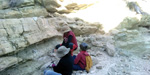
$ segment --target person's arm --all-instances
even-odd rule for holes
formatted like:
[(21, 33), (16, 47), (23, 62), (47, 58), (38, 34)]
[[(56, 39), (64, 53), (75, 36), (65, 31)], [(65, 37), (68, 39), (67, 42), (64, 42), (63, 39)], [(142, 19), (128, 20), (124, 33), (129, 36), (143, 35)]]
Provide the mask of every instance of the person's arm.
[(68, 39), (67, 44), (71, 43), (72, 39), (73, 36), (71, 35), (69, 35)]
[(67, 43), (65, 43), (65, 38), (63, 41), (62, 45), (68, 47), (69, 47), (69, 43), (71, 43), (72, 39), (73, 36), (71, 35), (69, 35)]
[(63, 39), (63, 41), (61, 45), (65, 46), (65, 39)]
[(75, 59), (74, 62), (74, 64), (77, 64), (79, 61), (81, 57), (81, 56), (80, 52)]
[(53, 69), (55, 72), (61, 73), (61, 69), (63, 68), (62, 65), (62, 60), (60, 60), (57, 65), (58, 66), (54, 66)]
[(73, 36), (71, 35), (69, 35), (68, 40), (66, 44), (67, 47), (69, 47), (69, 43), (71, 43), (72, 39)]

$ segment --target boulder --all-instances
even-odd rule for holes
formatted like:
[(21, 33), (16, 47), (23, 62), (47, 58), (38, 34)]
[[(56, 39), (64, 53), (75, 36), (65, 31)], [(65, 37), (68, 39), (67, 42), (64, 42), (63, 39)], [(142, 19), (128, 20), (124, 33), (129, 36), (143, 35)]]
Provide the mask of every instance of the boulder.
[(22, 16), (22, 15), (19, 11), (18, 9), (7, 9), (3, 11), (5, 12), (5, 18), (21, 18)]
[(28, 19), (23, 19), (25, 20), (21, 22), (23, 22), (24, 30), (25, 31), (24, 36), (29, 43), (32, 44), (40, 41), (44, 39), (50, 38), (56, 36), (60, 36), (60, 34), (56, 29), (55, 31), (55, 27), (53, 25), (49, 25), (48, 21), (46, 20), (48, 19), (44, 19), (40, 18), (36, 20), (38, 21), (35, 21), (31, 18), (26, 18)]
[(1, 31), (0, 36), (0, 37), (4, 37), (3, 36), (5, 37), (8, 36), (8, 35), (5, 29), (0, 29), (0, 33)]
[(139, 19), (135, 17), (128, 17), (126, 18), (121, 22), (117, 28), (117, 29), (121, 29), (125, 28), (128, 29), (137, 29), (139, 25)]
[(9, 0), (9, 6), (12, 7), (20, 7), (33, 6), (34, 4), (34, 0)]
[(120, 32), (116, 35), (115, 36), (115, 46), (120, 49), (123, 50), (128, 50), (130, 52), (135, 54), (136, 55), (141, 56), (146, 53), (150, 53), (149, 51), (150, 47), (147, 45), (150, 45), (150, 39), (144, 37), (148, 37), (147, 33), (140, 33), (139, 31), (135, 30), (125, 30)]
[(19, 2), (17, 6), (20, 7), (33, 6), (34, 4), (34, 0), (20, 0), (16, 2), (18, 2), (20, 1), (20, 4)]
[(0, 15), (1, 13), (0, 18), (0, 19), (4, 19), (5, 17), (5, 12), (2, 10), (0, 10)]
[(9, 8), (9, 0), (0, 0), (0, 11), (1, 9), (5, 9)]
[(23, 33), (23, 28), (22, 23), (20, 19), (6, 19), (2, 21), (4, 22), (3, 23), (4, 27), (6, 30), (9, 36), (9, 37), (14, 36), (16, 35), (14, 34), (19, 34), (15, 36), (20, 36), (18, 35)]
[(10, 38), (9, 39), (11, 42), (13, 46), (15, 46), (17, 51), (23, 49), (28, 46), (28, 42), (26, 40), (23, 36), (18, 36), (20, 37)]
[(21, 58), (13, 57), (1, 57), (0, 60), (0, 71), (1, 71), (7, 68), (20, 62), (21, 61), (23, 60)]
[(109, 56), (114, 56), (116, 52), (114, 45), (109, 42), (107, 42), (106, 45), (106, 52), (107, 52)]
[(9, 40), (5, 37), (1, 37), (0, 40), (0, 55), (2, 55), (15, 51), (16, 49), (14, 46), (13, 47), (10, 41), (7, 41)]
[(47, 13), (46, 9), (40, 6), (31, 6), (29, 7), (19, 8), (19, 10), (22, 14), (22, 17), (37, 17), (44, 16), (44, 17), (48, 16), (48, 11)]
[(95, 26), (77, 26), (73, 25), (75, 26), (70, 26), (72, 30), (75, 34), (75, 35), (79, 36), (80, 35), (88, 35), (96, 32), (98, 28)]
[(48, 10), (46, 11), (52, 12), (56, 12), (58, 10), (56, 8), (60, 7), (61, 5), (56, 2), (58, 1), (54, 0), (43, 0), (43, 3), (44, 7)]
[(143, 15), (140, 22), (140, 26), (146, 26), (150, 27), (150, 15)]

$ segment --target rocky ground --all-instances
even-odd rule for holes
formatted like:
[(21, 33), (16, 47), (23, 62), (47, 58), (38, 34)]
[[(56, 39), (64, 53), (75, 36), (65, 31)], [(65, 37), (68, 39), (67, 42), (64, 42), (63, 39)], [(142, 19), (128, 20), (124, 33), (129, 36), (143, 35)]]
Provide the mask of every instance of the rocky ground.
[[(150, 13), (147, 7), (149, 7), (149, 0), (118, 0), (114, 1), (106, 0), (94, 0), (85, 2), (81, 0), (68, 0), (70, 1), (64, 0), (0, 0), (0, 61), (0, 75), (43, 75), (43, 71), (47, 65), (53, 61), (58, 62), (59, 58), (55, 57), (55, 55), (52, 51), (56, 44), (62, 43), (62, 34), (60, 31), (62, 25), (66, 24), (70, 27), (77, 37), (78, 43), (85, 42), (90, 46), (88, 51), (92, 57), (93, 65), (89, 73), (87, 73), (84, 71), (74, 71), (72, 75), (150, 75), (150, 30)], [(79, 52), (79, 48), (73, 53), (76, 54)]]

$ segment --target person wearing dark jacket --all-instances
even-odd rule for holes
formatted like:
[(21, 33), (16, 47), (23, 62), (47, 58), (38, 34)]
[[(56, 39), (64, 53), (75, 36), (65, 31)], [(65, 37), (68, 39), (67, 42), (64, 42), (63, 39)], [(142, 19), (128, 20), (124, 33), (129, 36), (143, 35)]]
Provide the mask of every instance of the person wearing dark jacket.
[(74, 34), (68, 26), (64, 26), (61, 28), (61, 32), (63, 33), (63, 40), (62, 44), (60, 44), (56, 45), (55, 49), (57, 49), (61, 46), (64, 46), (71, 49), (71, 54), (73, 57), (73, 51), (77, 49), (78, 47), (78, 46), (75, 34)]
[(56, 53), (57, 56), (61, 58), (56, 67), (54, 64), (52, 65), (54, 72), (50, 70), (45, 71), (44, 74), (45, 75), (71, 75), (73, 70), (73, 65), (74, 61), (73, 63), (73, 58), (70, 53), (70, 48), (66, 48), (65, 46), (60, 46), (62, 47), (59, 47)]

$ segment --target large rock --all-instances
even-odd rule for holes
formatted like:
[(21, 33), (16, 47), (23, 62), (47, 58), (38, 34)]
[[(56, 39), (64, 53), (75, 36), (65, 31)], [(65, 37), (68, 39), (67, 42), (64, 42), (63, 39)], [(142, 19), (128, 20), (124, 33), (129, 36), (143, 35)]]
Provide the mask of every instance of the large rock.
[(58, 10), (56, 8), (60, 7), (61, 5), (57, 3), (57, 0), (43, 0), (43, 3), (44, 7), (48, 10), (46, 11), (52, 12), (56, 12)]
[(73, 25), (75, 26), (70, 26), (72, 30), (77, 36), (82, 35), (88, 35), (96, 32), (98, 29), (96, 26), (77, 26)]
[(0, 0), (0, 10), (3, 9), (9, 8), (9, 0)]
[(116, 42), (115, 40), (115, 46), (120, 49), (123, 50), (128, 50), (130, 52), (134, 53), (135, 55), (142, 56), (144, 54), (150, 53), (149, 48), (150, 50), (149, 44), (150, 46), (150, 39), (146, 38), (150, 35), (147, 35), (147, 33), (142, 33), (142, 35), (139, 31), (135, 30), (124, 30), (120, 32), (116, 35), (115, 34), (115, 38)]
[(146, 15), (142, 16), (140, 23), (140, 26), (145, 26), (146, 28), (146, 26), (149, 27), (150, 27), (150, 15)]
[(9, 37), (14, 36), (17, 34), (22, 34), (23, 32), (23, 28), (22, 23), (20, 19), (7, 19), (3, 20), (3, 23), (4, 27), (6, 30), (9, 36)]
[(0, 42), (0, 55), (2, 55), (16, 51), (17, 51), (21, 50), (30, 45), (41, 41), (45, 39), (48, 39), (56, 36), (60, 36), (63, 35), (59, 33), (56, 28), (55, 25), (54, 25), (48, 21), (48, 20), (44, 18), (40, 18), (34, 17), (35, 18), (30, 18), (14, 19), (5, 19), (1, 20), (0, 25), (1, 23), (0, 28), (0, 32), (1, 30), (0, 37), (1, 35)]
[(34, 0), (21, 0), (17, 1), (18, 3), (19, 1), (21, 2), (17, 5), (20, 7), (33, 6), (34, 4)]
[(34, 4), (34, 0), (9, 0), (10, 2), (9, 3), (10, 7), (20, 7), (33, 6)]
[(22, 58), (24, 63), (20, 63), (12, 67), (9, 67), (9, 68), (2, 71), (0, 71), (0, 75), (10, 75), (8, 74), (15, 75), (33, 75), (39, 73), (37, 74), (42, 75), (44, 71), (45, 68), (41, 69), (43, 65), (47, 63), (48, 62), (52, 63), (50, 62), (53, 60), (58, 60), (54, 57), (52, 57), (48, 56), (51, 51), (55, 46), (56, 45), (59, 43), (61, 43), (60, 37), (56, 37), (49, 39), (43, 42), (39, 42), (41, 43), (31, 45), (24, 49), (25, 50), (20, 51), (13, 56), (16, 56), (20, 58)]
[(0, 36), (7, 36), (7, 33), (5, 29), (0, 29), (0, 33), (1, 31)]
[(22, 17), (37, 17), (44, 16), (44, 17), (48, 16), (48, 13), (45, 8), (44, 8), (40, 6), (33, 6), (29, 7), (19, 8), (19, 10), (22, 14)]
[(54, 26), (49, 24), (47, 20), (48, 19), (43, 19), (41, 18), (37, 19), (37, 21), (31, 18), (27, 18), (29, 19), (24, 19), (22, 20), (24, 28), (25, 34), (24, 32), (24, 36), (29, 43), (30, 44), (31, 44), (35, 43), (44, 39), (50, 38), (56, 36), (60, 36), (61, 35), (57, 30), (56, 31)]
[(138, 19), (135, 17), (128, 17), (124, 19), (117, 28), (120, 29), (126, 28), (127, 29), (137, 29), (139, 25), (139, 19)]
[(139, 19), (136, 17), (128, 17), (123, 20), (117, 28), (120, 29), (126, 28), (127, 29), (138, 29), (140, 27), (144, 27), (149, 29), (150, 25), (150, 20), (149, 22), (150, 18), (150, 15), (142, 15), (144, 16), (138, 15), (141, 16), (141, 19)]
[(6, 68), (16, 64), (21, 61), (23, 60), (21, 58), (13, 57), (1, 57), (0, 60), (0, 71), (1, 71), (5, 69), (6, 69)]
[(5, 11), (5, 18), (21, 18), (22, 16), (22, 15), (19, 11), (18, 9), (12, 9), (14, 10), (10, 9), (3, 10)]
[(29, 17), (38, 17), (42, 16), (45, 17), (49, 15), (46, 9), (40, 6), (28, 6), (30, 7), (17, 8), (19, 9), (15, 8), (11, 9), (0, 10), (0, 15), (1, 13), (0, 17), (1, 19), (8, 18), (16, 18)]
[(0, 55), (2, 55), (15, 51), (16, 49), (11, 43), (11, 41), (10, 43), (6, 37), (1, 37), (0, 40)]
[(108, 54), (108, 55), (113, 56), (115, 55), (116, 51), (114, 45), (109, 42), (107, 42), (106, 45), (106, 50)]
[(0, 10), (0, 15), (1, 13), (0, 18), (0, 19), (4, 19), (5, 17), (5, 12), (2, 10)]

